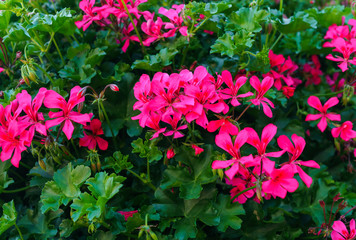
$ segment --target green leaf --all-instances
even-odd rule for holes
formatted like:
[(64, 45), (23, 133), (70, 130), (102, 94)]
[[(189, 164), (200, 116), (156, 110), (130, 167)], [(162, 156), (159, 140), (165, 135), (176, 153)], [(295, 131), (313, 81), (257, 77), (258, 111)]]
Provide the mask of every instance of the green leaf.
[(341, 16), (345, 16), (351, 13), (349, 8), (346, 9), (343, 5), (336, 5), (334, 6), (327, 6), (321, 10), (319, 10), (316, 8), (311, 8), (304, 11), (309, 14), (309, 15), (317, 20), (318, 24), (324, 27), (328, 28), (330, 25), (335, 24), (340, 25), (342, 24), (342, 20)]
[(276, 26), (279, 31), (284, 34), (293, 33), (306, 30), (306, 29), (313, 28), (315, 29), (317, 26), (317, 21), (307, 13), (305, 12), (297, 12), (295, 15), (287, 19), (284, 18), (276, 20)]
[(62, 203), (62, 194), (61, 190), (58, 186), (54, 181), (50, 181), (46, 183), (44, 188), (43, 188), (41, 196), (40, 196), (42, 204), (41, 209), (42, 213), (44, 213), (51, 209), (51, 210), (55, 211), (59, 209), (59, 208)]
[(89, 178), (86, 182), (87, 185), (89, 185), (88, 188), (96, 198), (102, 197), (108, 200), (112, 198), (113, 196), (119, 192), (119, 189), (124, 185), (120, 184), (127, 178), (121, 176), (117, 176), (117, 175), (113, 173), (114, 174), (109, 175), (105, 172), (101, 172), (96, 174), (94, 178)]
[(104, 163), (102, 166), (102, 169), (114, 169), (115, 173), (117, 173), (117, 174), (123, 170), (133, 168), (133, 167), (132, 163), (128, 161), (129, 156), (127, 155), (123, 155), (120, 151), (116, 151), (113, 155), (113, 157), (109, 157), (105, 158)]
[(151, 162), (160, 160), (163, 156), (161, 151), (159, 150), (157, 146), (156, 147), (157, 141), (155, 140), (149, 140), (149, 136), (150, 135), (146, 134), (146, 139), (144, 142), (142, 138), (141, 138), (136, 139), (138, 140), (132, 141), (131, 145), (133, 148), (132, 153), (138, 153), (141, 158), (146, 158)]
[(79, 188), (90, 175), (91, 171), (89, 167), (85, 166), (82, 165), (77, 167), (73, 170), (70, 162), (67, 166), (59, 170), (54, 174), (53, 178), (58, 187), (59, 187), (64, 195), (69, 198), (73, 198), (78, 197), (80, 193), (80, 189)]
[(165, 48), (162, 48), (159, 53), (155, 55), (146, 55), (144, 60), (137, 60), (133, 63), (132, 68), (133, 69), (141, 69), (151, 71), (155, 71), (157, 72), (162, 70), (163, 68), (172, 64), (172, 60), (179, 51)]
[(34, 15), (31, 19), (31, 25), (26, 29), (34, 29), (40, 31), (51, 33), (55, 33), (59, 32), (65, 35), (72, 35), (74, 32), (76, 28), (72, 14), (70, 9), (65, 8), (58, 12), (54, 15), (50, 14), (38, 13)]
[(232, 5), (229, 3), (225, 1), (220, 1), (218, 2), (210, 2), (205, 5), (205, 11), (210, 13), (212, 15), (217, 14), (223, 12), (228, 9), (231, 8)]
[(241, 8), (237, 11), (232, 13), (227, 21), (226, 30), (231, 31), (236, 31), (242, 28), (243, 29), (247, 30), (249, 32), (260, 32), (262, 29), (262, 25), (261, 27), (260, 23), (266, 20), (269, 14), (264, 10), (257, 10), (257, 8), (243, 8), (245, 7)]
[(100, 65), (101, 61), (102, 61), (106, 54), (106, 52), (99, 48), (94, 48), (96, 49), (91, 50), (85, 60), (85, 64), (88, 64), (92, 66), (93, 67), (97, 65)]
[(218, 230), (224, 232), (226, 231), (229, 226), (235, 230), (236, 230), (240, 229), (242, 221), (237, 215), (241, 215), (245, 214), (245, 212), (242, 205), (236, 202), (232, 203), (230, 198), (229, 196), (220, 194), (217, 201), (216, 206), (218, 210), (218, 216), (220, 216), (220, 222), (218, 226)]
[(223, 56), (226, 55), (230, 57), (234, 57), (232, 56), (235, 55), (236, 47), (234, 44), (233, 37), (228, 33), (225, 34), (217, 39), (214, 45), (211, 46), (211, 53), (219, 53)]
[(14, 183), (14, 180), (8, 176), (7, 170), (12, 166), (10, 161), (1, 161), (0, 164), (0, 193), (5, 189), (12, 183)]
[(31, 37), (28, 31), (23, 26), (23, 24), (17, 23), (15, 23), (9, 30), (8, 34), (4, 37), (4, 41), (7, 42), (19, 42), (26, 41), (31, 39)]
[(88, 220), (90, 221), (95, 217), (100, 217), (101, 212), (100, 211), (96, 205), (97, 201), (94, 197), (87, 193), (81, 193), (79, 197), (79, 198), (73, 200), (73, 203), (71, 204), (71, 208), (75, 210), (72, 214), (72, 220), (75, 222), (82, 216), (86, 214), (91, 214), (91, 218)]
[(0, 219), (0, 235), (2, 234), (8, 229), (16, 224), (17, 214), (14, 203), (13, 199), (12, 201), (7, 203), (3, 204), (2, 209), (3, 207), (3, 213)]
[(7, 29), (10, 22), (11, 14), (11, 12), (9, 11), (0, 11), (0, 30), (5, 30)]
[(196, 220), (191, 218), (183, 218), (175, 223), (172, 227), (176, 229), (175, 235), (175, 239), (181, 240), (185, 240), (191, 238), (196, 238), (197, 233), (198, 231), (196, 225)]

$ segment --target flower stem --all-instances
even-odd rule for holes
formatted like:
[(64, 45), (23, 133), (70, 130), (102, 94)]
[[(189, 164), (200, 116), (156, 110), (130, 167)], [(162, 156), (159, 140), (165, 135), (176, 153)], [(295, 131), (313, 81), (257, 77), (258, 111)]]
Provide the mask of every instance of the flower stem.
[(252, 189), (254, 189), (258, 186), (256, 185), (245, 189), (237, 194), (232, 198), (232, 202), (233, 201), (238, 197), (248, 191)]
[(143, 182), (145, 184), (149, 186), (152, 190), (156, 191), (157, 188), (151, 183), (152, 182), (147, 180), (149, 179), (145, 179), (143, 178), (133, 171), (129, 169), (125, 169), (128, 171)]
[(55, 39), (54, 34), (53, 32), (53, 42), (61, 59), (63, 65), (65, 65), (65, 62), (59, 47), (58, 46), (58, 45)]
[(145, 55), (147, 55), (147, 52), (144, 45), (143, 44), (142, 38), (136, 26), (130, 13), (124, 0), (120, 0), (124, 7), (126, 12), (128, 15), (131, 22), (138, 37), (141, 45), (142, 46), (142, 50)]
[(282, 11), (283, 7), (283, 0), (280, 0), (279, 12), (280, 11)]
[(251, 107), (252, 103), (250, 103), (243, 111), (236, 120), (237, 123), (238, 121), (249, 108)]
[(15, 222), (15, 226), (18, 232), (21, 239), (22, 240), (24, 240), (21, 232), (19, 228)]
[(2, 193), (11, 194), (11, 193), (15, 193), (19, 192), (24, 191), (32, 187), (33, 186), (27, 186), (22, 188), (11, 190), (2, 190)]
[[(281, 33), (274, 43), (273, 44), (270, 49), (273, 49), (274, 47), (284, 35), (284, 34)], [(283, 0), (281, 0), (281, 1), (282, 1)]]
[(343, 93), (343, 90), (340, 90), (340, 91), (324, 94), (314, 94), (314, 96), (322, 97), (325, 96), (331, 96), (336, 95), (340, 93)]
[(115, 148), (117, 149), (117, 145), (114, 133), (112, 128), (111, 123), (109, 119), (106, 111), (102, 102), (101, 100), (100, 102), (100, 106), (103, 113), (105, 117), (107, 123), (111, 132)]
[(50, 75), (46, 72), (46, 70), (41, 67), (37, 63), (33, 63), (33, 65), (40, 69), (43, 73), (48, 78), (52, 84), (53, 85), (54, 85), (54, 81)]

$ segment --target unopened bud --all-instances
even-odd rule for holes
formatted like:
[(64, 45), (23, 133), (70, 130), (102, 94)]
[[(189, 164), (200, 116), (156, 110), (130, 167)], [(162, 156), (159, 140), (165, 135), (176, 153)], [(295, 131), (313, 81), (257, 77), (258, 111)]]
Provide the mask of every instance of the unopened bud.
[(325, 208), (325, 202), (323, 200), (319, 200), (319, 203), (322, 208)]
[(88, 228), (88, 232), (89, 234), (93, 234), (96, 230), (96, 228), (94, 224), (92, 223), (91, 223)]
[(217, 169), (217, 172), (220, 179), (222, 180), (224, 176), (224, 172), (223, 169)]
[(340, 142), (336, 139), (338, 138), (334, 138), (334, 144), (337, 151), (340, 152), (341, 150)]
[(22, 53), (23, 52), (19, 51), (17, 52), (16, 53), (16, 59), (20, 59), (22, 57)]
[(333, 201), (335, 202), (343, 198), (339, 196), (341, 195), (339, 192), (338, 194), (334, 196)]
[(268, 23), (267, 29), (267, 33), (270, 34), (272, 32), (273, 28), (273, 27), (272, 23)]
[(351, 99), (354, 95), (355, 89), (354, 91), (354, 86), (351, 86), (347, 84), (344, 86), (342, 99), (343, 105), (345, 105), (346, 107), (347, 104)]
[(343, 201), (339, 203), (338, 208), (339, 211), (345, 209), (347, 206), (347, 202), (343, 200)]
[(41, 159), (40, 158), (38, 162), (40, 166), (44, 171), (46, 171), (46, 166), (45, 162)]
[(4, 97), (4, 92), (2, 91), (0, 91), (0, 98), (3, 99)]
[(119, 91), (119, 87), (117, 85), (113, 84), (110, 84), (108, 85), (112, 91)]
[(101, 169), (101, 163), (99, 159), (98, 158), (96, 165), (96, 166), (98, 173)]
[(91, 169), (94, 174), (97, 172), (96, 163), (95, 165), (92, 161), (91, 164)]

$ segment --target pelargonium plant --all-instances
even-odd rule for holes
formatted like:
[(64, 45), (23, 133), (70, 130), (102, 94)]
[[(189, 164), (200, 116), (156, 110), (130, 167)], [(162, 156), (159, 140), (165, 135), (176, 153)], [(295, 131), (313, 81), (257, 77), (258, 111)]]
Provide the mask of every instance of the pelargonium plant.
[(239, 1), (229, 0), (213, 1), (69, 0), (2, 0), (0, 4), (0, 201), (0, 239), (180, 239), (356, 239), (355, 217), (356, 105), (356, 5), (355, 1), (275, 1), (271, 0)]

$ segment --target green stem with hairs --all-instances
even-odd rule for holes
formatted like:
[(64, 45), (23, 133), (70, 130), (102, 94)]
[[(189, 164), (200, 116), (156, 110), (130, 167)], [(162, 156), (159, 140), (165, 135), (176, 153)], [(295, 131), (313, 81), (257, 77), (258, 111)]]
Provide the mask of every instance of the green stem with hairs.
[(44, 69), (39, 65), (37, 63), (33, 63), (33, 65), (40, 69), (43, 73), (44, 75), (48, 77), (48, 78), (52, 84), (53, 85), (54, 85), (54, 81), (51, 76), (47, 73), (45, 69)]
[(105, 118), (111, 132), (115, 148), (117, 149), (117, 145), (114, 133), (112, 128), (111, 123), (108, 116), (103, 104), (102, 101), (98, 101), (100, 102), (100, 106)]
[(245, 189), (237, 194), (232, 198), (232, 202), (233, 201), (238, 197), (248, 191), (252, 189), (254, 189), (258, 186), (256, 185)]
[(24, 240), (21, 232), (19, 228), (15, 222), (15, 225), (14, 223), (15, 227), (17, 230), (21, 239), (22, 240)]
[(133, 171), (129, 169), (125, 169), (128, 171), (143, 182), (145, 184), (149, 186), (152, 190), (156, 191), (157, 188), (152, 184), (150, 180), (148, 182), (148, 179), (145, 179), (143, 178)]
[(61, 59), (63, 65), (65, 65), (65, 62), (59, 47), (58, 46), (58, 45), (55, 39), (54, 34), (53, 32), (53, 42)]

